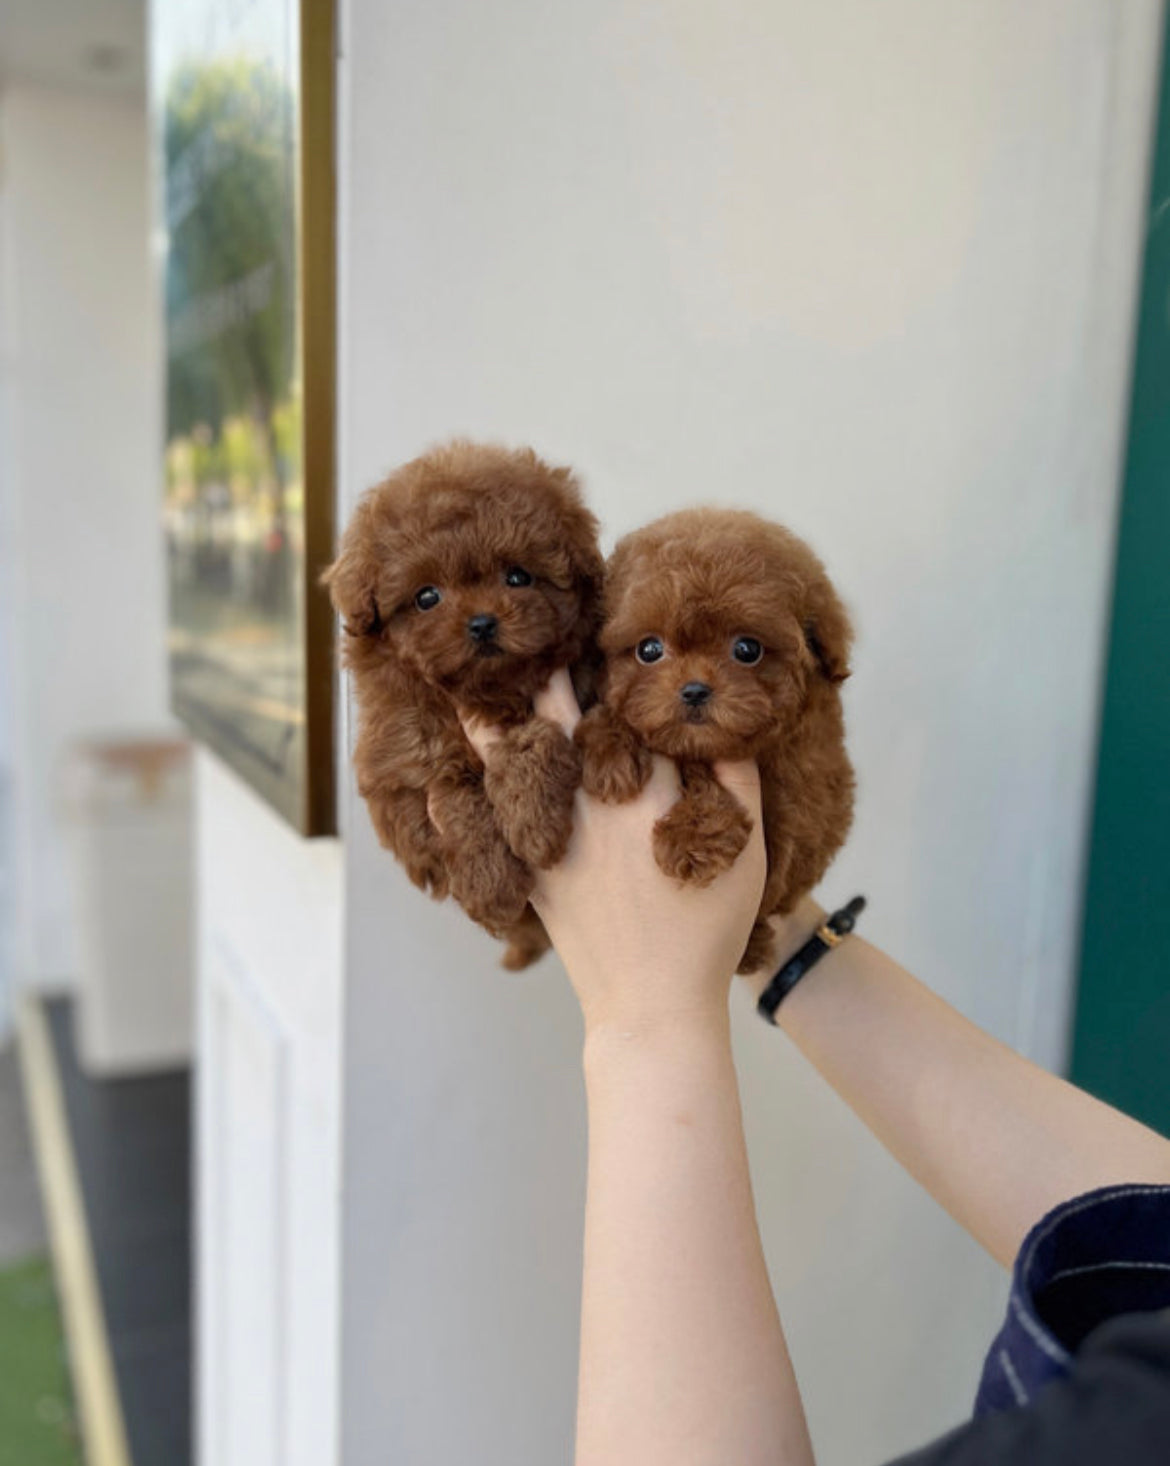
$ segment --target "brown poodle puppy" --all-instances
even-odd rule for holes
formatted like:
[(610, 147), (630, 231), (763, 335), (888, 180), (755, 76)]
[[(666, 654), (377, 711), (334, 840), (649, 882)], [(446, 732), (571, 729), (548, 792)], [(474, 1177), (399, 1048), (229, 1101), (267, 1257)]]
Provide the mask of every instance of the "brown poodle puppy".
[(818, 882), (849, 830), (855, 782), (844, 744), (840, 685), (849, 674), (850, 624), (821, 563), (806, 545), (783, 527), (741, 511), (695, 509), (667, 516), (621, 539), (608, 564), (601, 646), (607, 656), (602, 700), (578, 724), (586, 791), (612, 803), (631, 799), (648, 780), (653, 752), (677, 760), (682, 788), (680, 798), (654, 829), (654, 848), (659, 867), (678, 880), (706, 884), (735, 860), (749, 838), (751, 823), (745, 810), (715, 779), (711, 765), (718, 760), (756, 760), (761, 776), (768, 875), (760, 912), (738, 970), (754, 972), (773, 959), (767, 916), (787, 912)]
[[(427, 453), (398, 469), (362, 498), (342, 539), (339, 556), (324, 577), (346, 630), (345, 661), (353, 676), (359, 718), (353, 764), (379, 840), (400, 859), (411, 879), (438, 899), (452, 893), (472, 918), (510, 943), (504, 965), (524, 967), (548, 948), (547, 935), (528, 903), (535, 868), (546, 868), (561, 859), (571, 833), (573, 796), (580, 780), (580, 753), (557, 725), (533, 715), (532, 698), (555, 668), (574, 666), (580, 683), (595, 649), (603, 568), (594, 516), (585, 508), (570, 470), (546, 465), (534, 452), (456, 441)], [(484, 765), (462, 732), (459, 711), (489, 720), (506, 730)]]

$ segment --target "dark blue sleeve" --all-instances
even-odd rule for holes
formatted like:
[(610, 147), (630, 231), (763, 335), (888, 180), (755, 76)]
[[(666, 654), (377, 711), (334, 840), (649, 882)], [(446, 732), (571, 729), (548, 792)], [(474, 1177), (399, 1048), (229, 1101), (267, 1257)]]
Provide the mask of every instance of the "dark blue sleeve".
[(1166, 1466), (1170, 1459), (1170, 1311), (1156, 1314), (1128, 1314), (1101, 1326), (1089, 1336), (1067, 1375), (1043, 1386), (1032, 1403), (1016, 1408), (986, 1413), (925, 1448), (903, 1458), (893, 1466)]
[(1043, 1218), (1026, 1237), (1015, 1263), (1005, 1320), (986, 1357), (972, 1421), (933, 1445), (904, 1459), (900, 1466), (1012, 1466), (1017, 1462), (1043, 1466), (1122, 1462), (1129, 1466), (1166, 1466), (1170, 1461), (1170, 1186), (1113, 1186), (1067, 1201)]

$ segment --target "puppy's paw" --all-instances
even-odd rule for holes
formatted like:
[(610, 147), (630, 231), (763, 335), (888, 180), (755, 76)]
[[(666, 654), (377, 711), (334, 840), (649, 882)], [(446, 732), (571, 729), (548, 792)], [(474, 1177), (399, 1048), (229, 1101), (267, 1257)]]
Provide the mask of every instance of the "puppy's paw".
[(645, 786), (651, 771), (651, 757), (645, 750), (620, 749), (600, 759), (592, 758), (586, 753), (581, 785), (590, 796), (609, 804), (621, 804), (633, 800)]
[(498, 825), (512, 851), (527, 864), (537, 869), (548, 869), (563, 857), (572, 833), (574, 795), (581, 782), (582, 755), (578, 746), (555, 724), (539, 716), (505, 734), (488, 750), (484, 786)]
[(736, 972), (742, 975), (747, 975), (773, 967), (776, 962), (776, 937), (769, 923), (758, 919), (754, 925)]
[(630, 801), (642, 790), (650, 777), (653, 767), (651, 754), (628, 726), (615, 717), (607, 707), (601, 705), (593, 709), (579, 721), (573, 737), (583, 754), (582, 786), (587, 794), (606, 803), (618, 804)]
[(510, 971), (521, 971), (536, 961), (552, 946), (547, 934), (538, 916), (530, 908), (518, 925), (504, 934), (508, 945), (501, 959), (501, 966)]
[(411, 881), (436, 900), (442, 900), (449, 894), (450, 884), (449, 873), (440, 853), (431, 847), (408, 850), (402, 855), (404, 867)]
[(450, 879), (452, 893), (469, 917), (497, 936), (504, 936), (523, 916), (535, 881), (531, 871), (498, 837), (475, 848), (463, 848), (452, 864)]
[(417, 791), (398, 791), (393, 799), (377, 799), (368, 795), (367, 802), (373, 826), (381, 844), (398, 856), (412, 882), (436, 899), (444, 899), (449, 891), (449, 875), (438, 833), (429, 817), (425, 796)]
[(738, 803), (729, 797), (726, 801), (689, 800), (684, 795), (655, 825), (653, 831), (653, 847), (657, 863), (664, 873), (681, 882), (703, 886), (732, 865), (747, 843), (752, 827), (750, 818)]

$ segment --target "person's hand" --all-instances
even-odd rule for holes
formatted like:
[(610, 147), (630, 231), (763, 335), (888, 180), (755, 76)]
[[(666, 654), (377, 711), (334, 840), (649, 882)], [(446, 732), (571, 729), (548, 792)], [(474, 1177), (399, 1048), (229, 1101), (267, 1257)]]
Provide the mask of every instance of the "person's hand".
[[(651, 847), (652, 825), (674, 804), (679, 788), (676, 766), (670, 760), (655, 757), (653, 775), (639, 796), (626, 805), (606, 805), (577, 791), (573, 834), (565, 857), (556, 867), (539, 873), (532, 899), (566, 968), (582, 1007), (588, 1032), (604, 1029), (627, 1033), (720, 1016), (725, 1023), (730, 982), (757, 913), (766, 873), (758, 770), (754, 763), (718, 764), (715, 770), (720, 782), (745, 806), (754, 824), (749, 842), (732, 867), (703, 888), (677, 883), (658, 869)], [(559, 670), (536, 700), (536, 711), (560, 724), (570, 736), (580, 715), (568, 674)], [(491, 727), (467, 719), (466, 733), (482, 756), (495, 735)]]

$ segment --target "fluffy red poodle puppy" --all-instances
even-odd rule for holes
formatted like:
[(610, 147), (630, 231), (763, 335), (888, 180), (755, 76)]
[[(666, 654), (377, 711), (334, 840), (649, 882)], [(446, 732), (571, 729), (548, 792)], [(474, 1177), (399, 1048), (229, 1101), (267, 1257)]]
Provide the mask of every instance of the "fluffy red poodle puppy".
[(648, 779), (653, 752), (677, 761), (682, 795), (654, 829), (654, 849), (660, 868), (679, 880), (705, 884), (735, 860), (752, 830), (747, 812), (713, 777), (714, 761), (755, 759), (761, 774), (768, 877), (758, 917), (739, 971), (757, 971), (773, 959), (767, 916), (788, 911), (819, 881), (852, 822), (854, 776), (845, 748), (840, 686), (849, 674), (850, 625), (845, 611), (816, 555), (792, 533), (749, 512), (697, 508), (670, 515), (621, 539), (608, 563), (601, 645), (606, 655), (602, 701), (583, 717), (576, 736), (584, 752), (584, 788), (599, 798), (618, 803), (633, 797)]
[[(599, 618), (602, 570), (595, 517), (585, 508), (571, 471), (544, 463), (534, 452), (457, 441), (433, 450), (398, 469), (361, 499), (342, 540), (338, 557), (324, 577), (345, 626), (344, 658), (352, 676), (359, 719), (353, 764), (379, 840), (397, 856), (414, 882), (438, 898), (452, 893), (472, 918), (509, 942), (504, 965), (522, 968), (547, 949), (547, 936), (528, 902), (536, 869), (558, 862), (571, 834), (573, 796), (580, 780), (581, 754), (558, 726), (532, 714), (533, 697), (554, 669), (569, 666), (586, 676)], [(506, 730), (484, 766), (462, 731), (459, 711), (489, 720)]]

